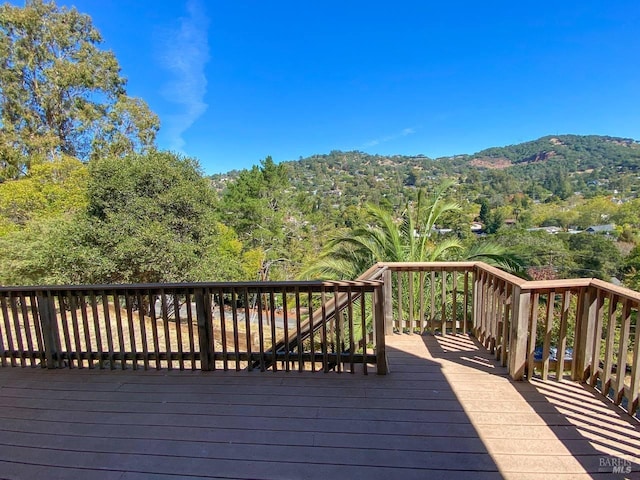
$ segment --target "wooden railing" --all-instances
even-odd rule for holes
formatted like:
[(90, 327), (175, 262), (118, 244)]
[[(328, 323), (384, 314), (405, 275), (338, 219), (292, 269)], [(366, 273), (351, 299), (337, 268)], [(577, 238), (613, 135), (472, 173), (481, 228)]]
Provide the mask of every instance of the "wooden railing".
[(579, 279), (544, 281), (527, 281), (481, 262), (439, 262), (435, 263), (384, 263), (385, 268), (385, 321), (387, 332), (421, 333), (426, 332), (442, 335), (470, 332), (499, 358), (513, 379), (519, 380), (536, 376), (546, 380), (550, 378), (560, 380), (566, 377), (589, 384), (633, 415), (638, 410), (640, 378), (640, 341), (637, 320), (640, 310), (640, 293), (595, 279)]
[(438, 332), (445, 335), (449, 331), (460, 331), (467, 334), (472, 325), (472, 282), (475, 262), (433, 262), (431, 263), (387, 263), (379, 264), (387, 267), (383, 277), (386, 291), (385, 299), (393, 299), (385, 303), (385, 313), (387, 334), (393, 330), (406, 333)]
[(590, 384), (632, 414), (638, 411), (640, 379), (640, 341), (637, 320), (640, 310), (640, 293), (594, 279), (527, 281), (480, 262), (440, 262), (432, 263), (378, 263), (355, 281), (329, 282), (269, 282), (0, 288), (0, 364), (19, 366), (99, 368), (235, 369), (337, 371), (354, 372), (359, 364), (365, 374), (372, 363), (380, 375), (386, 373), (385, 333), (431, 333), (442, 335), (471, 333), (493, 352), (516, 380), (538, 376), (544, 380), (569, 378)]
[[(380, 375), (386, 373), (384, 330), (382, 320), (383, 290), (381, 281), (362, 280), (338, 282), (271, 282), (34, 287), (0, 288), (0, 361), (2, 365), (21, 366), (142, 369), (156, 368), (201, 370), (234, 369), (337, 371), (355, 372), (358, 364), (366, 375), (370, 363)], [(377, 335), (372, 335), (366, 325), (377, 325)]]
[[(335, 321), (346, 310), (353, 309), (354, 303), (364, 300), (364, 306), (367, 300), (363, 297), (361, 291), (352, 291), (350, 292), (336, 292), (332, 300), (328, 302), (323, 301), (321, 308), (301, 321), (293, 335), (282, 336), (273, 347), (276, 352), (282, 352), (294, 350), (299, 343), (312, 339), (314, 334), (322, 332), (328, 322)], [(345, 351), (343, 347), (343, 353), (366, 348), (366, 344), (375, 344), (378, 352), (384, 351), (384, 334), (383, 317), (380, 313), (378, 322), (373, 322), (373, 316), (368, 317), (370, 321), (365, 318), (361, 318), (361, 333), (358, 340), (350, 344)], [(374, 265), (358, 277), (355, 281), (366, 281), (381, 280), (383, 274), (386, 269), (384, 266)], [(261, 368), (270, 367), (276, 357), (272, 356)], [(386, 371), (386, 364), (377, 366), (379, 371)], [(382, 298), (379, 296), (373, 299), (382, 302)], [(383, 360), (386, 356), (382, 354), (378, 357)], [(255, 361), (253, 367), (258, 366)]]
[(638, 410), (639, 404), (640, 372), (640, 335), (638, 325), (638, 318), (640, 310), (640, 293), (595, 279), (581, 293), (579, 330), (577, 334), (577, 348), (574, 357), (576, 363), (573, 373), (574, 379), (585, 382), (597, 388), (617, 404), (626, 403), (626, 408), (631, 415)]

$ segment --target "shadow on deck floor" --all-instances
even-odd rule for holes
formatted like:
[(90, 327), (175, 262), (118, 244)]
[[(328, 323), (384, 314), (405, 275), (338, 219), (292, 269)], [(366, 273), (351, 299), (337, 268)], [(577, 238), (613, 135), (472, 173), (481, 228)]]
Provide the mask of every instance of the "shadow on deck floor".
[(600, 467), (600, 458), (633, 458), (631, 478), (638, 475), (640, 432), (636, 423), (580, 386), (566, 383), (511, 382), (502, 368), (474, 340), (464, 336), (446, 337), (395, 335), (388, 338), (390, 376), (283, 372), (190, 372), (55, 370), (0, 368), (0, 477), (15, 479), (106, 479), (110, 480), (207, 478), (296, 479), (392, 479), (579, 478), (613, 478), (610, 467)]

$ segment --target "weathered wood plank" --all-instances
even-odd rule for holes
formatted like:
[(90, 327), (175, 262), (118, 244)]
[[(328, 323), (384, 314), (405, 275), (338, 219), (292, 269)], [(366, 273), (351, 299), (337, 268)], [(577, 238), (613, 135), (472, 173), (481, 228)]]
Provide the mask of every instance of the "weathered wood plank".
[(561, 311), (560, 316), (560, 328), (557, 349), (556, 372), (556, 380), (562, 380), (565, 368), (565, 353), (567, 344), (568, 316), (570, 305), (571, 291), (565, 291), (562, 295)]
[(551, 337), (553, 328), (554, 308), (555, 298), (555, 292), (554, 291), (547, 293), (546, 302), (546, 310), (544, 331), (545, 335), (543, 343), (542, 366), (541, 378), (547, 381), (549, 370), (551, 341)]
[[(306, 455), (286, 455), (286, 449), (281, 449), (281, 455), (273, 459), (259, 460), (252, 456), (260, 457), (260, 449), (248, 449), (240, 450), (236, 448), (234, 458), (178, 457), (174, 455), (104, 453), (100, 452), (76, 452), (39, 449), (40, 465), (59, 465), (65, 468), (96, 469), (111, 470), (110, 466), (117, 465), (117, 471), (152, 475), (163, 474), (183, 477), (188, 476), (239, 478), (292, 479), (306, 478), (311, 479), (342, 478), (360, 478), (388, 480), (398, 473), (397, 461), (377, 451), (364, 452), (358, 463), (350, 460), (345, 450), (342, 455), (347, 463), (334, 462), (330, 463), (324, 460), (322, 449), (306, 449)], [(473, 454), (435, 453), (429, 456), (407, 455), (410, 464), (402, 468), (402, 478), (422, 480), (429, 471), (439, 471), (448, 478), (486, 478), (497, 479), (501, 477), (488, 454)], [(38, 453), (38, 449), (0, 446), (0, 458), (12, 457), (19, 463)]]
[(614, 345), (617, 322), (617, 307), (619, 300), (618, 296), (612, 295), (609, 298), (609, 304), (606, 327), (607, 329), (607, 335), (605, 344), (604, 363), (601, 381), (601, 391), (607, 396), (611, 385), (613, 361), (614, 363)]
[(630, 327), (631, 321), (631, 301), (628, 299), (624, 299), (621, 317), (621, 321), (619, 343), (619, 348), (617, 354), (616, 379), (613, 396), (614, 403), (618, 405), (623, 401), (625, 390), (625, 380)]
[(514, 287), (512, 311), (513, 314), (510, 321), (508, 370), (511, 377), (515, 380), (522, 380), (524, 376), (527, 356), (528, 322), (529, 314), (531, 306), (531, 292), (522, 291), (518, 288)]
[(589, 383), (593, 388), (597, 384), (598, 378), (601, 378), (602, 371), (600, 367), (602, 336), (604, 318), (605, 302), (606, 297), (604, 291), (598, 289), (596, 296), (596, 309), (595, 330), (592, 351), (592, 368), (590, 375)]
[(612, 406), (604, 403), (585, 387), (564, 382), (513, 382), (504, 367), (474, 339), (460, 335), (437, 336), (395, 335), (386, 338), (391, 375), (371, 376), (279, 371), (265, 376), (256, 372), (80, 371), (0, 368), (0, 469), (19, 478), (64, 478), (68, 476), (111, 479), (114, 471), (122, 479), (193, 477), (208, 478), (384, 478), (532, 478), (551, 475), (555, 478), (597, 476), (597, 459), (614, 449), (621, 455), (639, 454), (640, 430)]

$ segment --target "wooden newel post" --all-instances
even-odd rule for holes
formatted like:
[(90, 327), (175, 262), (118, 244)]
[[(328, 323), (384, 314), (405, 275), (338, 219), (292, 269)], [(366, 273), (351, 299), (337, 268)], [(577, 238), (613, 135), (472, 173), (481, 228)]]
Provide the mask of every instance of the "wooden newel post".
[(393, 301), (392, 278), (392, 272), (387, 268), (383, 274), (384, 290), (384, 314), (385, 334), (389, 335), (393, 334)]
[(572, 365), (572, 380), (583, 382), (587, 380), (593, 371), (593, 349), (597, 312), (597, 289), (593, 287), (589, 287), (580, 290), (578, 315), (575, 332), (576, 338), (576, 350), (574, 353)]
[(43, 295), (37, 295), (37, 301), (44, 346), (45, 354), (46, 368), (51, 369), (62, 367), (62, 360), (60, 357), (60, 342), (57, 318), (55, 309), (55, 305), (52, 297)]
[(212, 325), (211, 316), (211, 298), (209, 294), (202, 289), (197, 289), (195, 293), (196, 308), (199, 342), (201, 366), (201, 370), (206, 371), (215, 369), (215, 363), (213, 347)]
[(384, 284), (381, 284), (375, 287), (373, 294), (374, 309), (373, 313), (374, 323), (375, 345), (377, 372), (378, 375), (387, 375), (387, 369), (386, 346), (385, 339), (385, 313), (384, 308), (385, 300), (384, 289)]
[(481, 279), (481, 273), (476, 268), (474, 271), (473, 279), (473, 283), (472, 316), (472, 332), (475, 337), (479, 339), (481, 329), (479, 328), (482, 317), (481, 313), (482, 311), (482, 307), (481, 302), (482, 298), (481, 291), (482, 286)]
[(512, 315), (508, 356), (508, 370), (511, 377), (515, 380), (521, 380), (524, 378), (527, 356), (528, 326), (529, 322), (529, 316), (531, 305), (531, 291), (522, 291), (519, 286), (514, 286), (512, 306)]

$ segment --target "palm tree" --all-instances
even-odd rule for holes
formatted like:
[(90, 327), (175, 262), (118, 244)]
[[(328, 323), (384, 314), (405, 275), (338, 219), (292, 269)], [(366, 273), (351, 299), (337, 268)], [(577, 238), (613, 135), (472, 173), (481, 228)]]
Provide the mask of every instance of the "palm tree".
[(367, 225), (355, 228), (346, 234), (330, 240), (321, 256), (302, 274), (307, 277), (316, 276), (328, 278), (354, 279), (376, 262), (429, 262), (447, 260), (480, 260), (514, 273), (521, 272), (522, 262), (504, 247), (488, 242), (476, 243), (466, 248), (458, 238), (435, 239), (433, 228), (444, 213), (461, 211), (461, 207), (456, 203), (447, 200), (445, 196), (447, 190), (455, 183), (448, 180), (440, 185), (426, 201), (423, 190), (419, 192), (417, 201), (414, 206), (407, 206), (401, 214), (398, 222), (391, 213), (380, 207), (372, 205), (365, 206), (370, 220)]
[[(488, 242), (476, 243), (467, 248), (458, 238), (438, 238), (433, 228), (445, 212), (458, 212), (462, 209), (458, 204), (447, 200), (445, 193), (454, 183), (449, 181), (440, 185), (426, 201), (424, 192), (419, 192), (418, 199), (413, 206), (407, 206), (397, 220), (386, 210), (377, 206), (367, 205), (366, 210), (369, 216), (369, 222), (364, 226), (355, 228), (345, 235), (339, 236), (329, 241), (319, 259), (301, 274), (307, 278), (316, 277), (335, 279), (355, 279), (377, 262), (428, 262), (448, 260), (481, 260), (516, 274), (522, 271), (522, 262), (504, 247)], [(403, 310), (408, 308), (409, 291), (406, 278), (394, 277), (394, 285), (401, 281), (403, 285)], [(418, 282), (414, 282), (413, 302), (419, 302)], [(363, 325), (357, 324), (353, 326), (356, 337), (360, 339)], [(367, 330), (372, 331), (371, 316), (365, 320)], [(419, 304), (414, 304), (413, 312), (419, 312)], [(445, 278), (441, 276), (435, 282), (441, 282)], [(445, 288), (450, 292), (453, 286), (449, 285)], [(462, 314), (462, 308), (458, 308), (458, 315)], [(394, 299), (395, 305), (399, 299)]]

